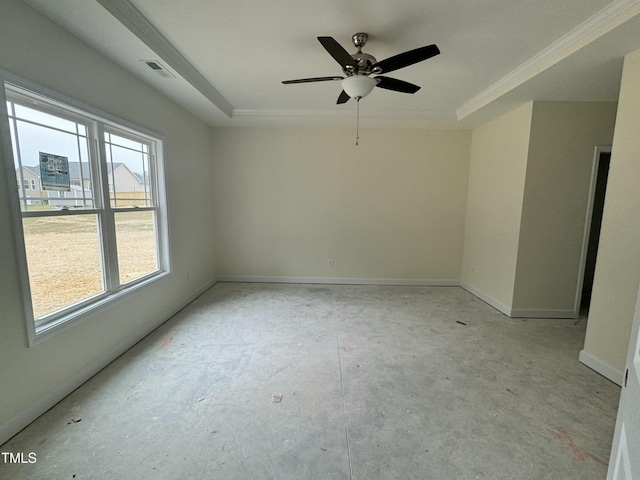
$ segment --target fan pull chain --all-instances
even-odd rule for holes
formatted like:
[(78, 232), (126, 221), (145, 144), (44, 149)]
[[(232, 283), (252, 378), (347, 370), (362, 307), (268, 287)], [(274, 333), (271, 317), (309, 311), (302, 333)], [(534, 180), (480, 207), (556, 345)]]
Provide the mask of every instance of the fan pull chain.
[(356, 138), (355, 145), (358, 146), (359, 144), (359, 102), (360, 98), (356, 97), (357, 107), (356, 134)]

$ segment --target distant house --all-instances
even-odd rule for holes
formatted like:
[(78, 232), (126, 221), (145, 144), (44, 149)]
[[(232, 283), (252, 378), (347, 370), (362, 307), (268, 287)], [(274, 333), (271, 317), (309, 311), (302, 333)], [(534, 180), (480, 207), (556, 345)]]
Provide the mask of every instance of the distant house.
[[(41, 183), (39, 166), (23, 166), (22, 172), (17, 171), (17, 180), (19, 189), (21, 181), (24, 187), (24, 193), (28, 205), (78, 206), (83, 206), (83, 196), (88, 198), (88, 206), (91, 206), (91, 178), (88, 166), (83, 163), (81, 172), (80, 162), (69, 162), (70, 191), (44, 190)], [(108, 163), (109, 192), (113, 195), (114, 189), (120, 197), (138, 196), (139, 192), (144, 192), (145, 188), (142, 176), (131, 171), (126, 164), (119, 162)]]

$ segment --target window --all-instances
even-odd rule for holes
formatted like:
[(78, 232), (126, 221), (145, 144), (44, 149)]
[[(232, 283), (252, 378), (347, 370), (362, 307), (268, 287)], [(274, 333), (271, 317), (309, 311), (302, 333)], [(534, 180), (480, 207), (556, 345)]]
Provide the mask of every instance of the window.
[[(28, 91), (13, 81), (6, 81), (4, 88), (7, 124), (1, 123), (3, 129), (8, 127), (18, 188), (16, 215), (22, 226), (21, 246), (26, 280), (25, 303), (29, 318), (32, 344), (118, 297), (155, 280), (169, 271), (169, 261), (162, 170), (162, 140), (144, 130), (107, 117), (67, 99), (61, 102), (58, 95), (34, 93), (31, 85)], [(36, 189), (36, 176), (41, 190)]]

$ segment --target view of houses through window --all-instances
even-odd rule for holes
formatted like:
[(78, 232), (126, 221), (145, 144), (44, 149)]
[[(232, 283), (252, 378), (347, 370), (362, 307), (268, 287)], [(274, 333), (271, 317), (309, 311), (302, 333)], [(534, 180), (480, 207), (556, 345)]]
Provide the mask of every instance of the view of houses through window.
[(51, 318), (58, 318), (118, 291), (130, 283), (161, 271), (161, 256), (158, 232), (159, 210), (155, 164), (156, 141), (90, 117), (52, 101), (42, 101), (15, 87), (7, 87), (7, 107), (22, 220), (32, 308), (36, 326), (45, 324)]

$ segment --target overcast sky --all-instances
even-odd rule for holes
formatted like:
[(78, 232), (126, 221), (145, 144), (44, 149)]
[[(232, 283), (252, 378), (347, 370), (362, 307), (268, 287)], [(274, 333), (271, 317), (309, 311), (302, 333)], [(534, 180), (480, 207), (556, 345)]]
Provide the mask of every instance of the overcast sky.
[[(86, 137), (86, 127), (75, 123), (25, 107), (16, 105), (16, 117), (25, 119), (57, 128), (58, 130), (18, 120), (18, 139), (20, 150), (20, 157), (24, 166), (39, 166), (39, 152), (67, 157), (70, 162), (88, 162), (88, 141)], [(135, 152), (114, 144), (111, 148), (113, 155), (113, 161), (125, 163), (134, 173), (143, 174), (143, 155), (139, 152)], [(112, 136), (113, 142), (127, 147), (140, 149), (141, 144), (121, 137)], [(14, 159), (17, 169), (19, 158), (16, 151), (14, 125), (12, 118), (11, 121), (12, 139), (14, 143)], [(144, 170), (148, 171), (148, 166), (144, 165)], [(77, 128), (81, 135), (75, 134)], [(109, 151), (106, 158), (109, 159)]]

